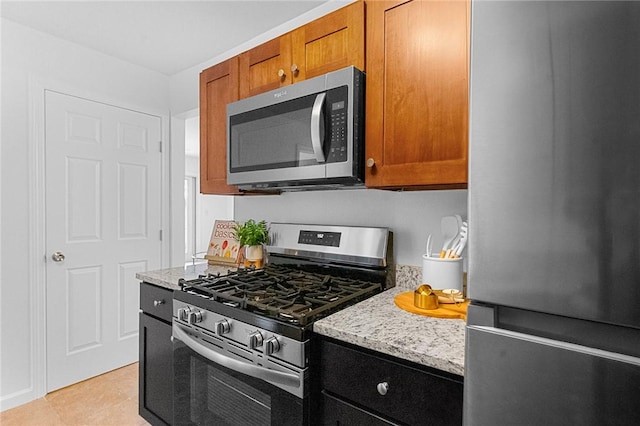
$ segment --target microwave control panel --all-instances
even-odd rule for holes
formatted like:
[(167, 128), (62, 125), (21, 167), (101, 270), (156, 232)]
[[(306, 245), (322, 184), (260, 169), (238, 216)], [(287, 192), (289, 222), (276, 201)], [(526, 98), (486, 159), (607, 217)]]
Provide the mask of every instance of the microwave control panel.
[(327, 101), (330, 135), (329, 147), (327, 155), (327, 162), (342, 162), (347, 161), (347, 120), (348, 116), (347, 111), (347, 86), (342, 86), (328, 91)]

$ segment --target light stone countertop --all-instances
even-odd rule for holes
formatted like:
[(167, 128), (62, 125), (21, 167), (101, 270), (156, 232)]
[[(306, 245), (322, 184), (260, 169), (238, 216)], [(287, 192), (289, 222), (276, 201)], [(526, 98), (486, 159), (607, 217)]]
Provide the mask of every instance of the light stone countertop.
[(315, 322), (313, 326), (316, 333), (430, 367), (462, 376), (464, 375), (465, 321), (458, 319), (441, 319), (409, 313), (396, 306), (394, 302), (395, 296), (401, 293), (414, 290), (403, 287), (395, 287)]
[(396, 286), (382, 293), (320, 320), (314, 323), (314, 331), (323, 335), (423, 365), (463, 376), (464, 372), (465, 330), (465, 321), (458, 319), (444, 319), (419, 315), (407, 312), (395, 305), (394, 300), (395, 296), (403, 292), (415, 290), (422, 282), (422, 267), (408, 265), (395, 265), (395, 276)]
[(211, 274), (226, 274), (231, 270), (235, 270), (235, 267), (224, 265), (209, 265), (206, 263), (201, 263), (182, 267), (178, 267), (152, 271), (136, 273), (136, 278), (143, 281), (173, 290), (180, 290), (178, 280), (183, 277), (186, 280), (198, 278), (198, 275)]
[[(313, 323), (314, 332), (342, 341), (458, 375), (464, 376), (465, 321), (458, 319), (445, 319), (429, 317), (406, 312), (395, 305), (394, 299), (397, 294), (415, 289), (420, 283), (420, 268), (416, 267), (398, 265), (396, 272), (396, 286), (379, 294)], [(210, 265), (203, 263), (194, 266), (180, 267), (154, 271), (137, 273), (136, 278), (149, 283), (175, 290), (179, 289), (178, 278), (190, 279), (197, 278), (200, 273), (226, 274), (231, 268), (227, 266)]]

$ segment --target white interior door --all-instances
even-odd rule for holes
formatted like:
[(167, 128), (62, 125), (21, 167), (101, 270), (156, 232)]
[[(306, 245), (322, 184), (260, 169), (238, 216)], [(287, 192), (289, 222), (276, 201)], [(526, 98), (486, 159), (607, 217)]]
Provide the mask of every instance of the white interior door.
[(161, 261), (161, 150), (161, 117), (155, 116), (50, 91), (45, 91), (46, 213), (47, 391), (51, 391), (136, 361), (138, 357), (138, 324), (139, 284), (135, 277), (136, 272), (160, 268)]

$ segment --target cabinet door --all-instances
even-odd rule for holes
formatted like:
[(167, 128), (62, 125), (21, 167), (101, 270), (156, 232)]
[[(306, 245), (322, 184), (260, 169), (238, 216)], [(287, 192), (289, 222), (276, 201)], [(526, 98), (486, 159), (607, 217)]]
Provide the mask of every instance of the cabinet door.
[(172, 424), (173, 420), (173, 351), (171, 339), (172, 332), (171, 325), (140, 312), (139, 371), (139, 412), (141, 416), (154, 425), (161, 424)]
[[(461, 377), (434, 370), (428, 372), (426, 367), (411, 366), (406, 362), (359, 348), (336, 343), (323, 338), (319, 340), (321, 364), (319, 375), (322, 389), (325, 394), (334, 396), (344, 402), (348, 402), (373, 416), (395, 419), (398, 423), (416, 425), (420, 424), (457, 425), (462, 424), (463, 381)], [(345, 419), (365, 415), (347, 407), (335, 405), (329, 419), (336, 417), (345, 414), (344, 424), (350, 423)], [(325, 399), (325, 403), (334, 404)]]
[(367, 20), (366, 57), (367, 65), (366, 182), (367, 187), (403, 187), (407, 188), (434, 187), (465, 187), (467, 182), (468, 148), (468, 67), (469, 45), (469, 2), (456, 0), (444, 1), (371, 1), (367, 2)]
[(293, 54), (293, 81), (295, 82), (314, 77), (352, 65), (361, 70), (365, 71), (365, 6), (363, 2), (357, 2), (318, 19), (295, 30), (291, 33)]
[(237, 186), (227, 185), (227, 162), (226, 103), (238, 100), (238, 58), (234, 57), (226, 61), (204, 70), (200, 75), (200, 192), (207, 194), (239, 194)]
[(291, 72), (291, 38), (290, 34), (286, 34), (240, 54), (239, 59), (239, 90), (240, 98), (244, 98), (275, 89), (288, 84), (292, 83)]

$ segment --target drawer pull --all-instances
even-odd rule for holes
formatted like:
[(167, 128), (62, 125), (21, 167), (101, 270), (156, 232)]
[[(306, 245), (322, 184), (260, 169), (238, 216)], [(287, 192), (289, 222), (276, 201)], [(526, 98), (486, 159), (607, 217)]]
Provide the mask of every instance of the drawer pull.
[(383, 396), (386, 395), (389, 389), (389, 384), (386, 382), (380, 382), (382, 383), (378, 383), (377, 388), (378, 393)]
[(154, 300), (154, 307), (157, 307), (165, 303), (165, 301), (163, 300)]

